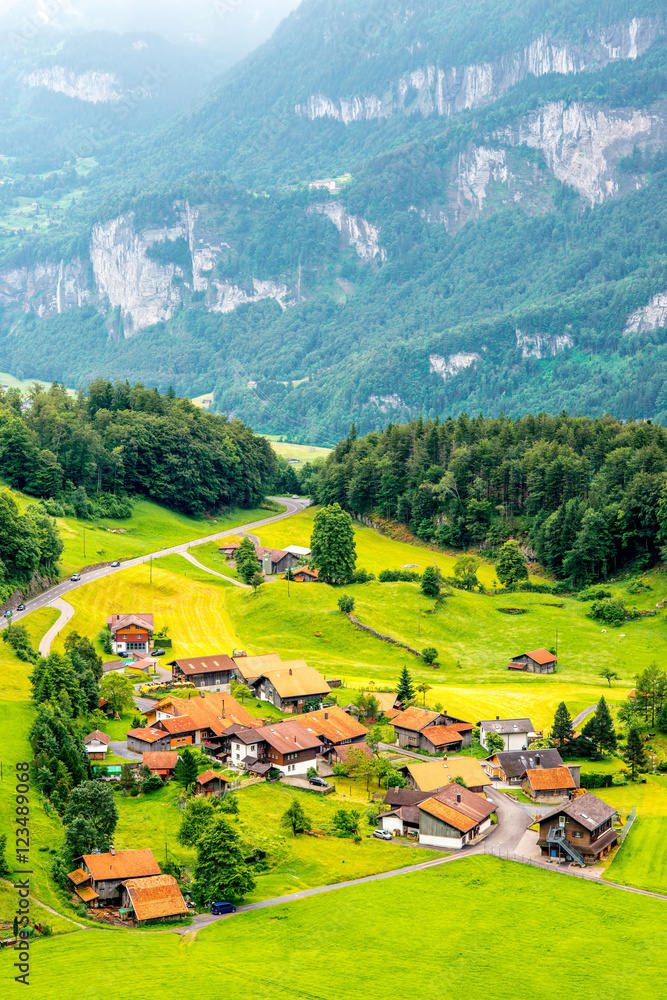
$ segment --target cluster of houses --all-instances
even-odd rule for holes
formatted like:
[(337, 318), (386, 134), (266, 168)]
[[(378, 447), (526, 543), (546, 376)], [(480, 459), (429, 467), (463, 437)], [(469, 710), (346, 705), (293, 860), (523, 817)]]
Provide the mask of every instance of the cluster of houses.
[[(297, 582), (313, 582), (318, 580), (318, 571), (303, 564), (311, 554), (311, 549), (294, 545), (288, 546), (284, 549), (275, 549), (267, 548), (255, 543), (255, 549), (257, 561), (257, 570), (267, 576), (276, 576), (291, 571), (290, 578)], [(237, 551), (241, 543), (237, 542), (230, 542), (220, 547), (219, 551), (231, 564), (235, 560)]]
[(138, 925), (157, 920), (175, 920), (187, 915), (188, 909), (177, 882), (173, 876), (162, 873), (150, 849), (117, 850), (111, 845), (109, 851), (104, 853), (96, 850), (79, 858), (79, 867), (68, 874), (75, 897), (93, 909), (105, 908), (120, 919), (134, 920)]

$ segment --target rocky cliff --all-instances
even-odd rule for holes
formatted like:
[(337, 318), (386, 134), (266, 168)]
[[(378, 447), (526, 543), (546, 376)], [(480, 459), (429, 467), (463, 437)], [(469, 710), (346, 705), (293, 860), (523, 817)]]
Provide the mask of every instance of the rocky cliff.
[(379, 256), (381, 260), (385, 259), (385, 251), (379, 247), (379, 229), (365, 219), (349, 214), (342, 202), (336, 201), (315, 204), (310, 210), (318, 212), (328, 217), (338, 229), (344, 242), (353, 247), (358, 256), (365, 261), (370, 261)]
[(23, 76), (24, 85), (32, 89), (41, 88), (89, 103), (117, 103), (123, 99), (122, 87), (117, 77), (111, 73), (92, 71), (79, 74), (62, 66), (54, 66), (47, 69), (36, 70)]
[(348, 125), (354, 122), (382, 119), (397, 114), (441, 115), (447, 118), (460, 111), (477, 107), (500, 98), (513, 86), (530, 76), (539, 77), (550, 73), (573, 74), (600, 68), (615, 60), (633, 60), (645, 53), (656, 38), (664, 33), (665, 27), (662, 17), (643, 17), (614, 25), (597, 34), (589, 33), (587, 38), (579, 44), (552, 39), (543, 34), (522, 50), (505, 55), (493, 62), (441, 68), (431, 65), (420, 67), (398, 79), (381, 98), (376, 95), (356, 95), (349, 98), (335, 98), (322, 94), (311, 95), (306, 102), (295, 105), (295, 114), (314, 121), (319, 118), (333, 118)]
[(629, 317), (624, 333), (636, 332), (641, 333), (648, 332), (667, 326), (667, 292), (655, 294), (648, 304), (632, 313)]

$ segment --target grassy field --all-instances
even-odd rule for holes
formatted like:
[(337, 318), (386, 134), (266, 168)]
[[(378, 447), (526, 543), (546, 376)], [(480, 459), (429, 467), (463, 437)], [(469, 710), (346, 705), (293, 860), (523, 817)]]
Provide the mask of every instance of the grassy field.
[[(62, 575), (67, 576), (85, 566), (117, 560), (130, 559), (271, 516), (275, 505), (247, 510), (234, 509), (231, 513), (214, 517), (194, 518), (172, 511), (146, 500), (136, 500), (133, 506), (133, 517), (124, 520), (102, 519), (85, 523), (72, 518), (57, 518), (59, 530), (65, 547), (60, 565)], [(36, 499), (13, 491), (20, 506), (37, 503)]]
[(604, 876), (607, 880), (634, 887), (667, 894), (667, 815), (641, 815), (636, 819), (630, 832)]
[(331, 449), (307, 445), (293, 444), (278, 440), (275, 436), (266, 435), (276, 453), (288, 460), (296, 460), (302, 464), (313, 460), (317, 458), (324, 458), (330, 453)]
[[(395, 996), (409, 969), (409, 992), (426, 1000), (439, 1000), (454, 995), (460, 1000), (491, 996), (499, 1000), (548, 1000), (557, 984), (567, 984), (578, 1000), (636, 1000), (657, 996), (656, 985), (667, 975), (667, 926), (663, 902), (490, 858), (475, 857), (432, 870), (336, 890), (330, 893), (232, 917), (199, 932), (197, 939), (184, 942), (175, 934), (139, 934), (86, 931), (36, 943), (32, 949), (32, 983), (43, 1000), (99, 1000), (101, 982), (113, 982), (115, 992), (125, 1000), (144, 1000), (146, 967), (151, 969), (151, 990), (181, 991), (185, 997), (236, 993), (241, 982), (246, 1000), (277, 1000), (286, 996), (299, 1000), (355, 1000), (366, 995), (385, 1000)], [(499, 968), (497, 955), (485, 937), (492, 913), (494, 927), (511, 925), (516, 957), (510, 975)], [(96, 974), (71, 976), (84, 954)], [(572, 916), (585, 913), (586, 933)], [(10, 986), (7, 996), (19, 995), (18, 986)], [(14, 959), (2, 953), (0, 960), (8, 965)], [(517, 919), (516, 902), (521, 899), (521, 919)], [(545, 933), (545, 905), (550, 913)], [(609, 960), (613, 954), (622, 955), (622, 961)]]
[[(226, 601), (231, 590), (236, 588), (194, 566), (179, 556), (169, 556), (152, 562), (152, 584), (148, 564), (123, 570), (93, 582), (68, 594), (67, 599), (75, 609), (75, 615), (68, 627), (54, 643), (54, 649), (61, 649), (68, 630), (74, 630), (93, 639), (103, 627), (107, 614), (133, 612), (153, 612), (157, 629), (168, 626), (173, 645), (167, 658), (204, 655), (217, 651), (229, 652), (240, 643), (226, 606)], [(242, 596), (253, 600), (252, 592), (243, 592)]]

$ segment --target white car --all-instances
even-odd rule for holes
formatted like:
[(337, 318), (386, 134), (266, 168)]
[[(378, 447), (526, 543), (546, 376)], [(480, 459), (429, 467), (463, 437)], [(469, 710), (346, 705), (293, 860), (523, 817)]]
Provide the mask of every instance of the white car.
[(372, 836), (375, 838), (381, 839), (389, 841), (393, 839), (391, 832), (387, 830), (379, 829), (379, 828), (374, 830)]

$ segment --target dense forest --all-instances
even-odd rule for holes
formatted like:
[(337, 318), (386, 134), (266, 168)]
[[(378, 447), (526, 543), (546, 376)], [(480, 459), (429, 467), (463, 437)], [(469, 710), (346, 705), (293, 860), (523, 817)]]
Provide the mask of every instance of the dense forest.
[(623, 422), (608, 416), (596, 420), (562, 414), (556, 418), (542, 414), (514, 420), (507, 417), (416, 421), (404, 425), (390, 424), (381, 432), (358, 437), (354, 427), (324, 462), (304, 468), (303, 481), (318, 503), (338, 503), (356, 516), (398, 521), (424, 540), (441, 546), (464, 549), (475, 546), (491, 555), (511, 536), (521, 541), (529, 555), (576, 588), (602, 579), (626, 566), (644, 570), (661, 558), (661, 545), (667, 543), (667, 430), (650, 422)]
[(47, 501), (46, 508), (53, 515), (68, 513), (85, 518), (95, 513), (115, 517), (130, 516), (132, 495), (144, 496), (173, 509), (196, 515), (229, 506), (250, 507), (259, 504), (270, 490), (281, 486), (284, 474), (289, 478), (289, 467), (278, 461), (267, 440), (258, 437), (240, 421), (203, 413), (188, 400), (177, 398), (172, 391), (163, 395), (142, 385), (98, 380), (74, 397), (57, 383), (45, 390), (36, 384), (25, 400), (18, 390), (0, 391), (0, 475), (8, 484)]

